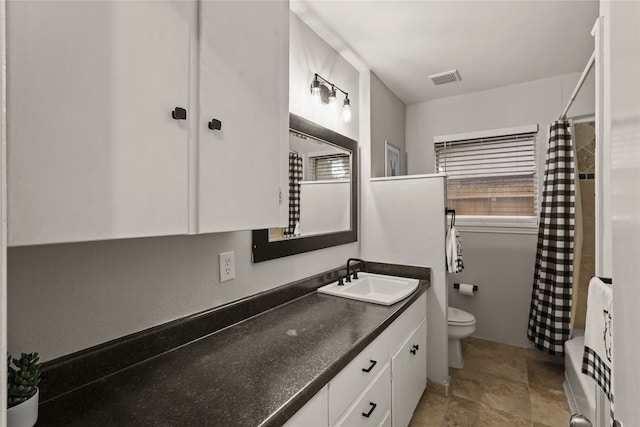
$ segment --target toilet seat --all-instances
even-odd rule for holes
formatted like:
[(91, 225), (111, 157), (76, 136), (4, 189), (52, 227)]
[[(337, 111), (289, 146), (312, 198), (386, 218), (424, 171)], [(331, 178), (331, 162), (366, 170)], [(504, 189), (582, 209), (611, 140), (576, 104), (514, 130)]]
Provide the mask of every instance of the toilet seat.
[(471, 314), (463, 310), (453, 307), (448, 307), (448, 324), (453, 325), (460, 326), (464, 326), (475, 325), (476, 321), (475, 317)]

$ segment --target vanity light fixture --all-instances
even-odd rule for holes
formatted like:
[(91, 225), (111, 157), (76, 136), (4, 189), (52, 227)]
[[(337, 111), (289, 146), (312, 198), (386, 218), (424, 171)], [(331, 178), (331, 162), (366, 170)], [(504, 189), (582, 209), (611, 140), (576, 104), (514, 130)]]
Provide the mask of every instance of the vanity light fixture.
[(344, 122), (349, 122), (352, 117), (350, 103), (347, 92), (346, 92), (316, 73), (310, 87), (311, 94), (313, 101), (319, 104), (327, 104), (337, 110), (338, 103), (337, 96), (337, 91), (342, 92), (345, 96), (342, 109), (342, 115)]

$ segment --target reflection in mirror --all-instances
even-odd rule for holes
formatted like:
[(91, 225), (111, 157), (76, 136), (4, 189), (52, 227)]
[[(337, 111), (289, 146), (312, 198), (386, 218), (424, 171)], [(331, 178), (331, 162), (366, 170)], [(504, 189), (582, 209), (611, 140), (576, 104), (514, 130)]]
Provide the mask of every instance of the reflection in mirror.
[(350, 151), (318, 138), (290, 129), (289, 139), (289, 215), (287, 227), (269, 229), (269, 241), (287, 238), (293, 238), (347, 230), (351, 229), (350, 218), (350, 183), (351, 155)]
[(289, 153), (288, 221), (285, 227), (253, 231), (253, 261), (257, 262), (357, 241), (357, 142), (353, 140), (293, 114), (290, 114)]

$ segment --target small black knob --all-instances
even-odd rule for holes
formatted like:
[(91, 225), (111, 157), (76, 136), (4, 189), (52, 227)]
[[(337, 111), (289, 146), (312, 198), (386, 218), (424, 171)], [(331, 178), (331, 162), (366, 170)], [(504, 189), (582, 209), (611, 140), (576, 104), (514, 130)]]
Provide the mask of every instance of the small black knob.
[(179, 107), (175, 107), (173, 111), (172, 112), (172, 118), (176, 120), (186, 120), (187, 116), (187, 112), (186, 109)]
[(413, 345), (413, 349), (418, 350), (419, 350), (419, 345), (415, 344), (417, 345)]
[(212, 119), (208, 124), (208, 128), (212, 130), (221, 130), (221, 121), (216, 119)]
[(344, 286), (344, 282), (342, 277), (340, 277), (338, 282), (338, 286)]

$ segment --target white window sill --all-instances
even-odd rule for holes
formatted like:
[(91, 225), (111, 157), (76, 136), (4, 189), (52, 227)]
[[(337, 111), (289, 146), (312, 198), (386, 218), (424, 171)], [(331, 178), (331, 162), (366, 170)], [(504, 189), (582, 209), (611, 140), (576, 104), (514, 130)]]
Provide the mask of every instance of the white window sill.
[(486, 233), (526, 234), (538, 234), (538, 222), (536, 217), (486, 217), (464, 216), (457, 216), (455, 224), (457, 230), (461, 232)]

